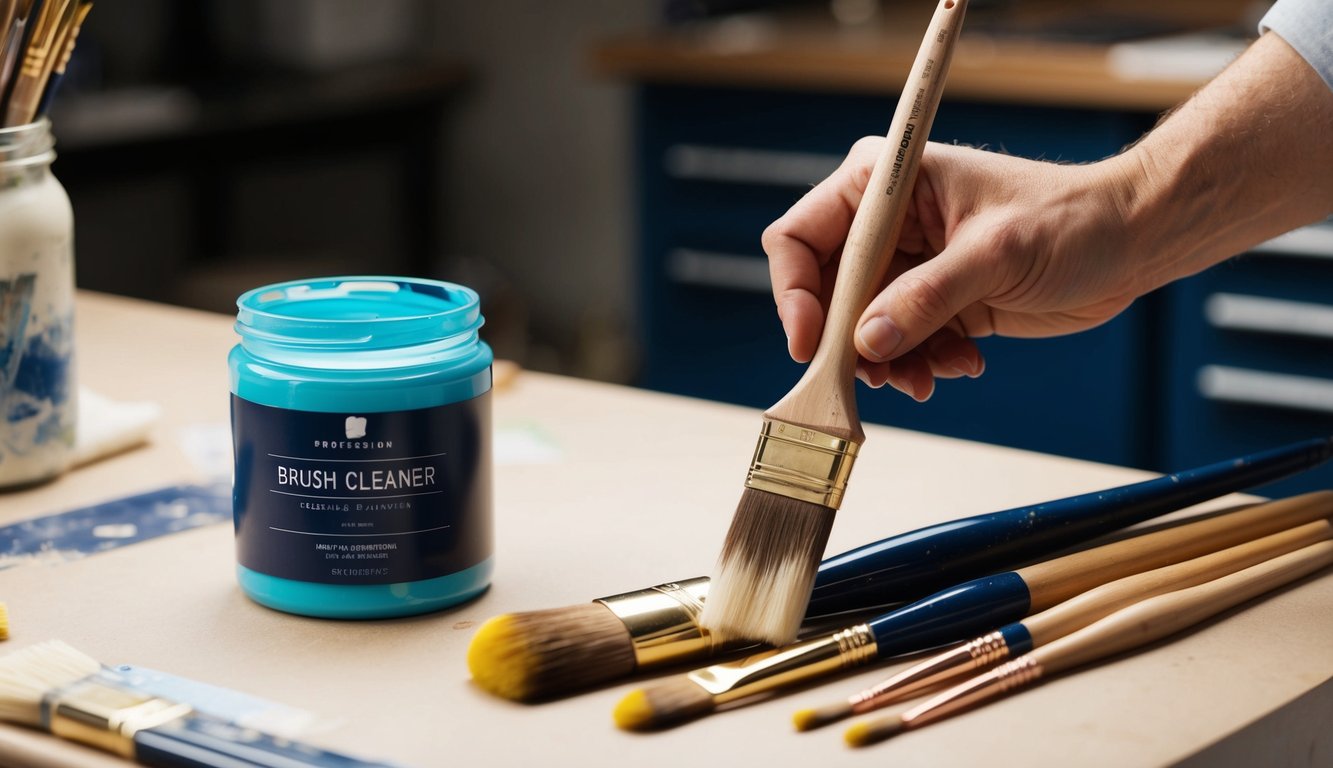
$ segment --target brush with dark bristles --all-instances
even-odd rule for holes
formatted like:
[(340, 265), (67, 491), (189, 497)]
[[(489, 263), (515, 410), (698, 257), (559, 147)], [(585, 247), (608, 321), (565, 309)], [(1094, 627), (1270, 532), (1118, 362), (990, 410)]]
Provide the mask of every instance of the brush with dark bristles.
[(0, 658), (0, 720), (45, 730), (58, 736), (125, 757), (143, 765), (161, 768), (297, 768), (301, 766), (351, 768), (394, 768), (390, 764), (364, 761), (267, 734), (193, 711), (191, 706), (137, 690), (115, 671), (101, 666), (96, 660), (57, 640), (18, 650)]
[(923, 151), (934, 118), (966, 5), (963, 0), (940, 0), (908, 76), (884, 144), (843, 246), (834, 287), (817, 352), (797, 385), (767, 412), (739, 505), (726, 537), (701, 622), (719, 636), (785, 643), (794, 639), (809, 598), (814, 576), (864, 433), (857, 413), (854, 383), (858, 356), (853, 337), (858, 318), (879, 289), (901, 233)]
[(1124, 608), (1092, 624), (963, 683), (905, 711), (883, 719), (853, 725), (845, 733), (845, 739), (850, 746), (866, 746), (981, 705), (1051, 675), (1058, 674), (1130, 650), (1181, 632), (1222, 612), (1333, 564), (1333, 542), (1323, 541), (1201, 584), (1162, 594)]
[[(1110, 532), (1206, 500), (1280, 479), (1325, 462), (1333, 453), (1333, 440), (1319, 437), (1130, 484), (936, 524), (896, 535), (832, 557), (820, 564), (804, 627), (814, 632), (813, 623), (837, 614), (836, 628), (848, 624), (847, 615), (881, 611), (921, 598), (943, 587), (1002, 570)], [(707, 658), (728, 647), (715, 641), (699, 624), (699, 614), (708, 592), (709, 579), (695, 578), (615, 595), (572, 607), (497, 616), (484, 623), (473, 638), (466, 658), (474, 681), (485, 690), (507, 698), (528, 701), (553, 698), (645, 670)]]

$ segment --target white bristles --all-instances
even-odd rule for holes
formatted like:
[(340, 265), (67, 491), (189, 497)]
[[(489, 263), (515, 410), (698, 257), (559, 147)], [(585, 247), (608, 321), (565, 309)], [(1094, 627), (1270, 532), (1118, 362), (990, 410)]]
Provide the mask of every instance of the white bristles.
[(42, 698), (50, 691), (58, 689), (98, 672), (101, 667), (97, 661), (61, 641), (53, 640), (13, 652), (0, 658), (0, 720), (40, 727), (40, 707)]
[(813, 582), (807, 557), (793, 555), (772, 566), (772, 570), (765, 572), (738, 558), (724, 559), (718, 565), (712, 584), (725, 584), (727, 588), (710, 591), (699, 622), (723, 640), (745, 639), (762, 641), (774, 645), (783, 645), (794, 640), (794, 628), (799, 627), (807, 605), (807, 600), (791, 599), (789, 595), (809, 595)]

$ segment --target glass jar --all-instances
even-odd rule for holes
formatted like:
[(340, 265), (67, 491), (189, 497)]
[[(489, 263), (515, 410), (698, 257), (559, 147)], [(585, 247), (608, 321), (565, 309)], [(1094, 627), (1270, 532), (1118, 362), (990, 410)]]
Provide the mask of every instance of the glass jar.
[(0, 487), (18, 486), (52, 478), (67, 468), (73, 455), (77, 412), (73, 341), (74, 289), (73, 264), (73, 218), (69, 198), (49, 168), (56, 155), (49, 121), (43, 120), (32, 124), (0, 129)]
[(275, 284), (250, 291), (239, 297), (236, 329), (241, 338), (229, 355), (235, 466), (234, 509), (239, 585), (256, 602), (287, 612), (333, 618), (375, 618), (428, 612), (467, 600), (487, 588), (492, 570), (492, 517), (490, 400), (492, 352), (477, 334), (483, 322), (478, 295), (466, 287), (437, 281), (395, 277), (335, 277)]

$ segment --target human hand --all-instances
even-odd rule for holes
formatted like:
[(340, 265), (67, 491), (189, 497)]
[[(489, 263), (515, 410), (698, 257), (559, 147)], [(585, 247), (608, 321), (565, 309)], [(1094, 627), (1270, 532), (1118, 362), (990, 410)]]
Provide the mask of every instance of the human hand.
[[(1128, 252), (1125, 220), (1136, 181), (1134, 165), (1117, 158), (1082, 167), (1034, 161), (933, 142), (926, 147), (900, 239), (882, 288), (857, 323), (858, 377), (874, 388), (887, 383), (922, 402), (934, 392), (934, 378), (979, 377), (986, 364), (972, 339), (992, 335), (1040, 337), (1072, 333), (1104, 323), (1160, 282)], [(870, 136), (857, 142), (840, 167), (764, 231), (762, 242), (769, 257), (774, 299), (795, 361), (809, 362), (817, 346), (837, 269), (838, 256), (884, 138)]]

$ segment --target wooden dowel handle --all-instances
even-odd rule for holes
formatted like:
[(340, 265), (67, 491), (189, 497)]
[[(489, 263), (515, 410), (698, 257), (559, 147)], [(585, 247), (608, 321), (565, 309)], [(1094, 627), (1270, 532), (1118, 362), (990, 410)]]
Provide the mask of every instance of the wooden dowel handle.
[(1085, 628), (1033, 651), (1031, 655), (1048, 674), (1070, 669), (1174, 634), (1246, 601), (1333, 564), (1333, 542), (1324, 541), (1196, 586), (1158, 596), (1123, 609)]
[(1333, 522), (1326, 519), (1307, 524), (1176, 564), (1119, 579), (1090, 590), (1024, 620), (1035, 647), (1040, 647), (1080, 629), (1125, 607), (1159, 595), (1200, 584), (1333, 537)]
[(866, 190), (853, 219), (841, 256), (832, 297), (816, 354), (801, 379), (790, 393), (768, 411), (770, 417), (820, 430), (860, 443), (865, 439), (856, 411), (854, 381), (857, 356), (853, 341), (857, 321), (880, 286), (897, 245), (923, 153), (941, 96), (966, 7), (966, 0), (940, 0), (903, 89), (881, 153), (873, 169)]
[(1041, 611), (1097, 586), (1123, 577), (1187, 560), (1333, 515), (1333, 491), (1319, 491), (1273, 502), (1269, 502), (1199, 521), (1139, 536), (1019, 569), (1031, 593), (1031, 612)]

